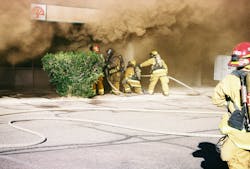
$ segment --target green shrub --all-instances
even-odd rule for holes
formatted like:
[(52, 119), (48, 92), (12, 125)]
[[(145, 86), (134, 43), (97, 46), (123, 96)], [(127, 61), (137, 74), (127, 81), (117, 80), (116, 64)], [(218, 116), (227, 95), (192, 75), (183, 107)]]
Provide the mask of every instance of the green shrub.
[(97, 81), (99, 76), (103, 75), (103, 70), (104, 62), (102, 58), (97, 54), (93, 52), (86, 52), (88, 53), (80, 52), (61, 52), (54, 54), (48, 53), (42, 58), (42, 62), (43, 68), (48, 74), (51, 83), (56, 86), (56, 90), (59, 95), (64, 96), (76, 96), (89, 97), (93, 97), (95, 94), (93, 90), (93, 84)]

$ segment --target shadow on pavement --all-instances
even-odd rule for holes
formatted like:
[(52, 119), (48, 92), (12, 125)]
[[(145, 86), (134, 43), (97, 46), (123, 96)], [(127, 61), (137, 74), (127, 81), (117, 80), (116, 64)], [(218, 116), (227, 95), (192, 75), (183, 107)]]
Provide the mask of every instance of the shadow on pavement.
[(204, 161), (201, 162), (201, 167), (204, 169), (228, 169), (227, 163), (221, 160), (220, 155), (217, 151), (216, 149), (216, 145), (208, 142), (201, 142), (203, 143), (199, 143), (198, 147), (199, 149), (192, 153), (193, 156), (199, 158), (204, 158)]
[(25, 89), (14, 89), (12, 90), (0, 90), (0, 98), (6, 97), (15, 98), (30, 98), (34, 97), (49, 98), (55, 98), (60, 96), (55, 92), (56, 91), (46, 89), (42, 90), (30, 89), (31, 90)]

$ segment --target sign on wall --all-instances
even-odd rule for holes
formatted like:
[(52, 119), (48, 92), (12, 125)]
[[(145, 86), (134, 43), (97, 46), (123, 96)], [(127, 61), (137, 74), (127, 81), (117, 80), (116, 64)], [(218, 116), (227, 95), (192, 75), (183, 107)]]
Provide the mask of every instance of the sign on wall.
[(99, 9), (95, 9), (83, 7), (79, 7), (63, 6), (47, 4), (31, 3), (31, 7), (30, 11), (31, 19), (51, 22), (78, 23), (85, 23), (98, 21), (98, 17), (100, 16), (100, 12)]
[(31, 18), (37, 20), (46, 20), (47, 11), (47, 7), (46, 4), (31, 4)]

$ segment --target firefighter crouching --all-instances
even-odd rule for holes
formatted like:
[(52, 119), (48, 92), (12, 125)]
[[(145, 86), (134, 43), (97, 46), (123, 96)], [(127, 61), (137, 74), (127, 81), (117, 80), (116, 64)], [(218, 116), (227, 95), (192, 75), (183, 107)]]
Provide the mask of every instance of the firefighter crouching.
[(116, 94), (120, 94), (120, 84), (122, 73), (124, 70), (124, 64), (123, 59), (121, 55), (114, 55), (114, 50), (111, 48), (110, 47), (107, 51), (107, 57), (106, 61), (107, 71), (107, 80), (110, 81), (112, 90), (112, 93)]
[(134, 60), (130, 60), (132, 61), (129, 61), (126, 69), (124, 74), (124, 78), (122, 82), (124, 89), (125, 93), (129, 93), (134, 92), (138, 94), (142, 94), (142, 87), (140, 81), (140, 77), (141, 71), (139, 67), (137, 66), (136, 65), (136, 61)]
[(168, 71), (168, 68), (165, 62), (161, 58), (157, 51), (156, 50), (152, 50), (154, 51), (150, 52), (150, 59), (147, 60), (139, 65), (140, 67), (144, 67), (152, 65), (151, 66), (151, 74), (150, 81), (148, 89), (148, 93), (151, 94), (155, 93), (154, 92), (154, 89), (159, 79), (160, 79), (163, 92), (164, 95), (167, 96), (169, 95), (169, 89), (168, 82), (169, 84), (169, 79), (167, 75)]
[[(97, 81), (97, 82), (93, 84), (93, 91), (96, 95), (96, 89), (99, 95), (104, 95), (104, 87), (103, 80), (103, 76), (100, 76)], [(100, 52), (100, 47), (97, 45), (91, 45), (90, 47), (90, 51), (94, 52), (100, 56), (104, 63), (104, 61), (105, 61), (103, 56)]]
[[(237, 68), (230, 74), (226, 76), (223, 80), (219, 82), (215, 88), (214, 93), (212, 98), (212, 102), (218, 106), (222, 106), (226, 105), (228, 109), (228, 113), (224, 114), (220, 123), (219, 127), (222, 133), (226, 135), (225, 139), (220, 143), (222, 144), (221, 151), (221, 156), (222, 160), (227, 162), (229, 169), (250, 169), (250, 142), (249, 121), (249, 117), (250, 105), (247, 101), (247, 91), (249, 94), (250, 90), (250, 42), (242, 42), (234, 48), (229, 66), (233, 66)], [(248, 101), (250, 99), (248, 95)]]

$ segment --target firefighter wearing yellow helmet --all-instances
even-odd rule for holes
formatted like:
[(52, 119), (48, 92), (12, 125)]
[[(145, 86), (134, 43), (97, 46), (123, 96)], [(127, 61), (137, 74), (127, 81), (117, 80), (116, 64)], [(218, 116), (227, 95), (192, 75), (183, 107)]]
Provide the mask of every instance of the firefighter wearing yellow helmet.
[(144, 67), (152, 65), (151, 66), (151, 74), (150, 81), (148, 89), (148, 93), (151, 94), (152, 94), (154, 93), (154, 89), (159, 79), (160, 79), (163, 92), (164, 95), (167, 96), (169, 95), (169, 89), (168, 82), (169, 84), (169, 79), (167, 75), (168, 71), (168, 68), (166, 64), (162, 58), (160, 57), (159, 53), (155, 50), (154, 50), (150, 52), (150, 59), (149, 59), (144, 62), (140, 64), (140, 67)]
[(249, 120), (250, 102), (248, 103), (250, 95), (247, 98), (247, 93), (250, 89), (250, 42), (243, 42), (234, 47), (232, 55), (231, 60), (228, 65), (236, 67), (236, 69), (232, 73), (228, 75), (221, 81), (218, 84), (215, 88), (214, 93), (212, 99), (213, 103), (219, 106), (227, 105), (228, 113), (224, 114), (220, 123), (219, 127), (222, 133), (226, 135), (225, 139), (221, 141), (222, 145), (221, 150), (221, 156), (222, 160), (227, 162), (229, 169), (250, 169), (250, 143)]
[(142, 94), (142, 89), (140, 81), (140, 77), (141, 71), (139, 67), (137, 66), (136, 65), (136, 61), (134, 60), (130, 60), (132, 61), (129, 61), (126, 69), (124, 74), (124, 78), (122, 82), (124, 89), (125, 93), (129, 93), (134, 92), (138, 94)]

